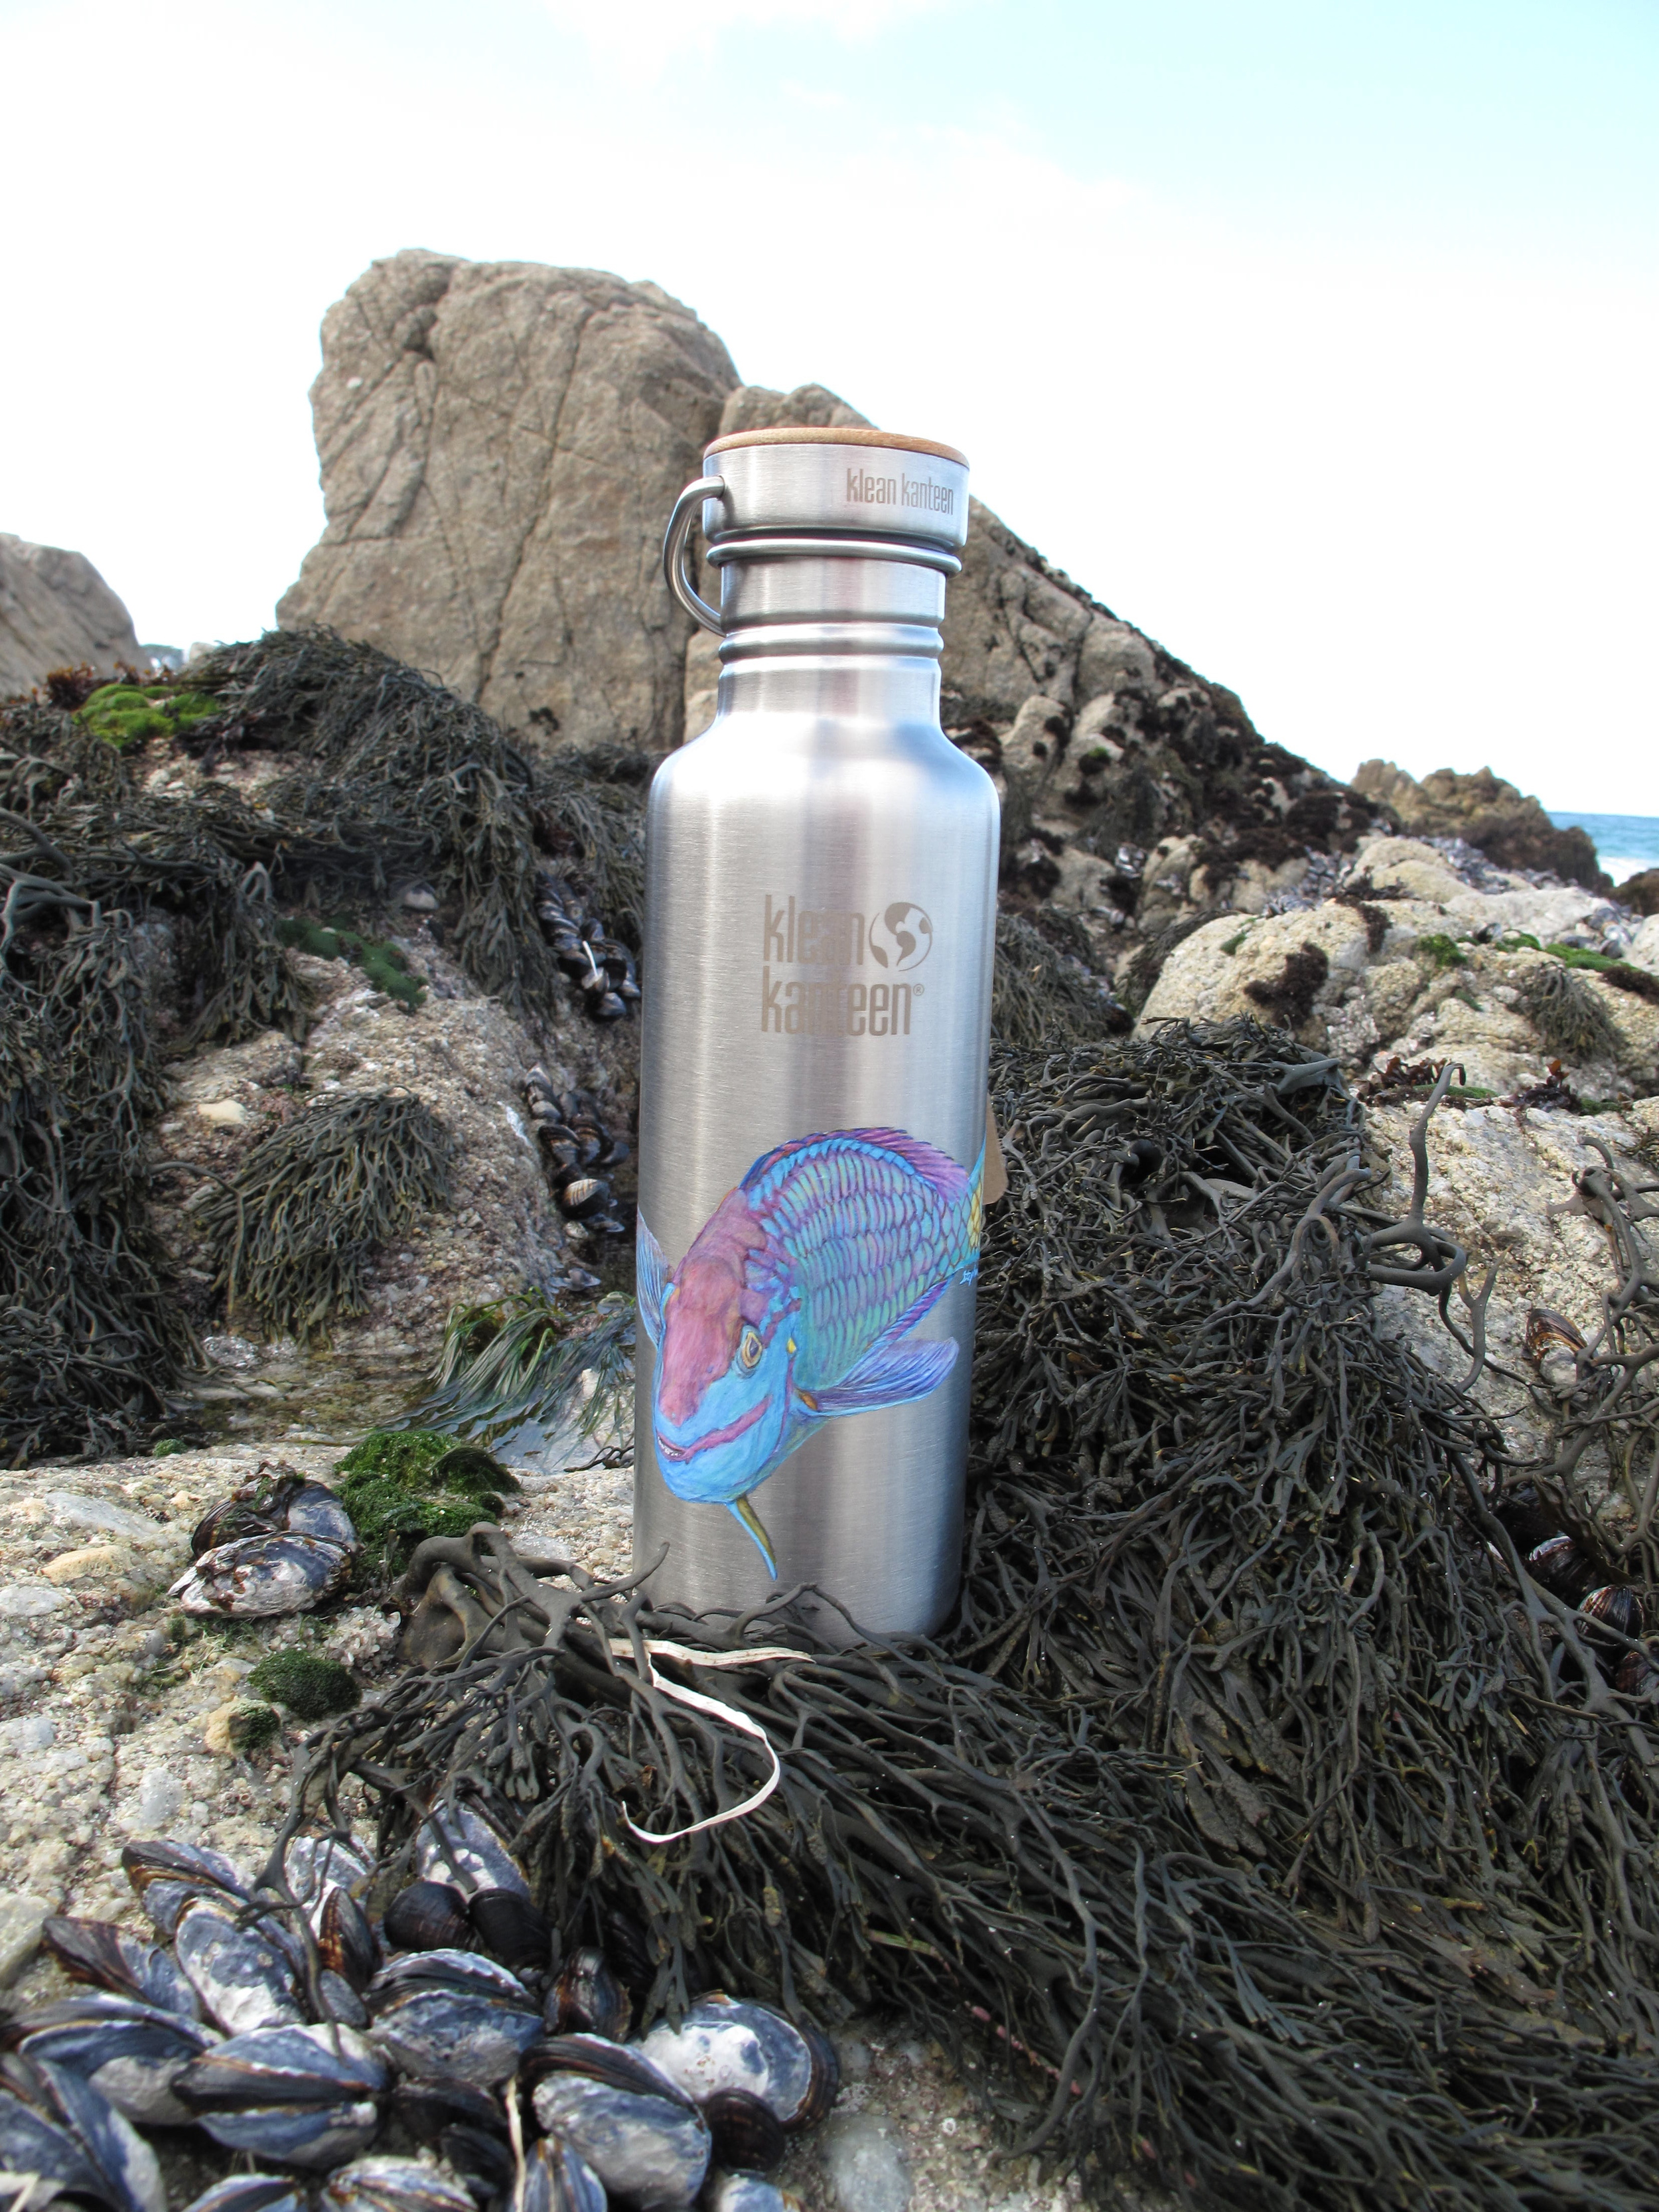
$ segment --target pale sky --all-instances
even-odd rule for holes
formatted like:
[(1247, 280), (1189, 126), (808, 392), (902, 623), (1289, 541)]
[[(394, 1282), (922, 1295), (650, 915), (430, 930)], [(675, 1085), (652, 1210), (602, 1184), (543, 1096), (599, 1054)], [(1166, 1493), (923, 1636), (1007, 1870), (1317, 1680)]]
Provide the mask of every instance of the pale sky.
[(408, 246), (603, 268), (664, 284), (719, 331), (748, 381), (826, 383), (881, 424), (962, 445), (981, 497), (1094, 594), (1243, 699), (1261, 732), (1343, 776), (1375, 753), (1414, 771), (1490, 765), (1555, 806), (1659, 814), (1659, 712), (1652, 661), (1659, 495), (1659, 8), (1648, 0), (0, 0), (0, 98), (7, 175), (0, 366), (0, 529), (84, 550), (129, 604), (141, 639), (174, 643), (258, 633), (322, 525), (307, 398), (323, 312), (372, 258)]

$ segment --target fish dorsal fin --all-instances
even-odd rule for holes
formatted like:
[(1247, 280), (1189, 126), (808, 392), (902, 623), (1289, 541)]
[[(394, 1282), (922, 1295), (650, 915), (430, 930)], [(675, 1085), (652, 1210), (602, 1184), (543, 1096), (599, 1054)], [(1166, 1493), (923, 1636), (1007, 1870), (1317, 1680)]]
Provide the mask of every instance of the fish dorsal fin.
[(663, 1306), (670, 1273), (664, 1252), (641, 1214), (636, 1213), (636, 1293), (639, 1318), (652, 1345), (660, 1345), (663, 1328)]
[(820, 1133), (787, 1141), (757, 1160), (744, 1176), (741, 1186), (746, 1192), (763, 1182), (780, 1164), (816, 1152), (824, 1154), (865, 1149), (878, 1150), (895, 1155), (930, 1183), (947, 1201), (959, 1202), (969, 1194), (969, 1172), (945, 1152), (922, 1139), (892, 1127), (871, 1127)]

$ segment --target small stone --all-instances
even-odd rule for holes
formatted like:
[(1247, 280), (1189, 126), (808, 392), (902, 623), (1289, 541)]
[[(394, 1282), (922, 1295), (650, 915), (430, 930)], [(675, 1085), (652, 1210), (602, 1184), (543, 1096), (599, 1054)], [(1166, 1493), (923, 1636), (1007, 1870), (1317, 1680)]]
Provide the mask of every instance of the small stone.
[(41, 1570), (46, 1578), (55, 1584), (76, 1582), (91, 1575), (112, 1571), (123, 1563), (124, 1554), (118, 1547), (106, 1544), (83, 1547), (60, 1554)]
[(165, 1767), (149, 1768), (141, 1778), (134, 1814), (134, 1827), (152, 1832), (163, 1831), (176, 1820), (183, 1806), (185, 1795), (182, 1783)]
[(56, 1901), (24, 1893), (0, 1892), (0, 1987), (11, 1985), (39, 1948), (40, 1929), (44, 1919), (57, 1910)]
[(0, 1617), (22, 1620), (37, 1618), (58, 1612), (70, 1601), (62, 1592), (47, 1584), (18, 1583), (0, 1587)]
[(165, 1539), (165, 1532), (147, 1516), (105, 1499), (71, 1492), (48, 1492), (43, 1500), (57, 1521), (65, 1525), (125, 1537), (138, 1542), (153, 1542)]
[(907, 2212), (913, 2192), (908, 2162), (893, 2136), (890, 2122), (872, 2112), (835, 2114), (824, 2126), (821, 2137), (823, 2166), (840, 2212)]
[(244, 1127), (252, 1119), (246, 1106), (236, 1100), (220, 1100), (199, 1103), (195, 1109), (201, 1119), (214, 1126)]
[(0, 1747), (15, 1753), (44, 1749), (54, 1743), (56, 1732), (52, 1720), (43, 1715), (29, 1715), (0, 1723)]

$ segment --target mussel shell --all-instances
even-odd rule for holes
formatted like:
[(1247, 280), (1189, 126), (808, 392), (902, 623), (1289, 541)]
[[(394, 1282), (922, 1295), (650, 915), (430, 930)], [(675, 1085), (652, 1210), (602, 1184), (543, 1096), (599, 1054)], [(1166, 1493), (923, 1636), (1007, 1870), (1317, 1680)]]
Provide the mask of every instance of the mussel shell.
[(419, 2076), (453, 2076), (486, 2089), (514, 2075), (523, 2054), (540, 2036), (539, 2009), (527, 1990), (507, 1970), (471, 1954), (447, 1951), (411, 1954), (385, 1967), (368, 1993), (374, 2039), (407, 2073)]
[(1607, 1584), (1591, 1590), (1581, 1601), (1577, 1610), (1591, 1620), (1606, 1625), (1625, 1636), (1633, 1638), (1641, 1633), (1642, 1610), (1635, 1592), (1624, 1585)]
[(445, 2131), (458, 2127), (471, 2128), (507, 2141), (509, 2132), (505, 2112), (499, 2100), (475, 2084), (449, 2076), (402, 2080), (392, 2091), (391, 2112), (415, 2139), (428, 2148), (436, 2148)]
[(349, 1552), (310, 1535), (286, 1533), (242, 1539), (205, 1552), (169, 1591), (186, 1613), (247, 1618), (276, 1617), (310, 1610), (333, 1595), (349, 1577), (351, 1562)]
[(198, 2124), (216, 2141), (231, 2149), (319, 2172), (329, 2171), (368, 2148), (380, 2130), (380, 2108), (371, 2099), (325, 2106), (283, 2105), (222, 2111), (199, 2116)]
[(1526, 1570), (1534, 1580), (1571, 1604), (1576, 1605), (1597, 1585), (1599, 1578), (1595, 1566), (1570, 1534), (1556, 1531), (1525, 1555)]
[(387, 1946), (395, 1950), (422, 1951), (465, 1948), (471, 1931), (465, 1896), (451, 1883), (422, 1880), (410, 1885), (393, 1899), (384, 1917), (383, 1929)]
[(234, 1910), (205, 1899), (191, 1904), (180, 1917), (174, 1940), (178, 1960), (210, 2019), (234, 2038), (256, 2030), (303, 2021), (305, 2015), (291, 1958), (270, 1924), (240, 1925)]
[(319, 1954), (325, 1966), (341, 1978), (358, 1993), (366, 1989), (380, 1965), (380, 1946), (373, 1928), (360, 1903), (347, 1891), (336, 1884), (325, 1895), (315, 1933)]
[(240, 1910), (244, 1900), (235, 1893), (210, 1884), (163, 1879), (149, 1882), (141, 1893), (140, 1903), (159, 1934), (169, 1939), (175, 1937), (180, 1921), (191, 1906), (199, 1903), (215, 1904), (234, 1912)]
[(129, 1842), (121, 1851), (120, 1863), (133, 1889), (142, 1897), (151, 1884), (163, 1880), (192, 1883), (200, 1887), (216, 1888), (243, 1899), (251, 1895), (251, 1883), (234, 1863), (217, 1852), (172, 1838), (153, 1838)]
[(307, 1480), (296, 1492), (287, 1505), (286, 1527), (291, 1532), (319, 1539), (349, 1552), (358, 1549), (358, 1534), (346, 1509), (335, 1492), (324, 1485)]
[(33, 2175), (38, 2182), (54, 2182), (60, 2191), (97, 2203), (102, 2197), (100, 2177), (93, 2161), (71, 2130), (39, 2110), (19, 2093), (0, 2084), (0, 2167), (9, 2176)]
[(325, 1968), (319, 1976), (318, 1987), (320, 2014), (325, 2021), (360, 2031), (370, 2025), (370, 2016), (361, 1995), (349, 1981), (332, 1969)]
[(595, 1948), (581, 1948), (571, 1954), (549, 1992), (546, 2008), (547, 2025), (554, 2033), (589, 2033), (619, 2043), (626, 2038), (632, 2016), (632, 2002), (629, 1993), (611, 1971), (604, 1953)]
[(173, 2082), (185, 2066), (220, 2041), (217, 2033), (198, 2021), (136, 2002), (102, 1995), (89, 1995), (36, 2009), (6, 2025), (3, 2038), (32, 2060), (50, 2062), (88, 2079), (126, 2118), (150, 2124), (187, 2125), (192, 2115), (173, 2095)]
[(360, 1895), (376, 1871), (374, 1855), (351, 1836), (337, 1831), (322, 1834), (298, 1834), (289, 1840), (283, 1855), (283, 1875), (296, 1901), (309, 1908), (319, 1908), (330, 1889), (338, 1886), (355, 1896)]
[(711, 2155), (711, 2136), (702, 2116), (637, 2051), (583, 2035), (543, 2043), (526, 2060), (526, 2070), (538, 2075), (532, 2099), (536, 2115), (544, 2131), (561, 2136), (587, 2161), (609, 2191), (646, 2212), (661, 2212), (693, 2203), (706, 2175)]
[(529, 1885), (502, 1836), (471, 1805), (459, 1802), (435, 1808), (417, 1832), (416, 1843), (416, 1871), (422, 1878), (452, 1883), (469, 1897), (483, 1889), (516, 1890), (528, 1900), (531, 1894)]
[(1614, 1686), (1623, 1694), (1635, 1695), (1659, 1684), (1659, 1673), (1644, 1652), (1626, 1651), (1619, 1660), (1614, 1676)]
[(275, 1533), (283, 1525), (280, 1516), (259, 1510), (253, 1503), (240, 1497), (233, 1497), (211, 1506), (191, 1531), (191, 1546), (192, 1559), (224, 1545), (255, 1536)]
[(723, 2167), (758, 2173), (769, 2172), (782, 2161), (787, 2141), (783, 2124), (767, 2103), (741, 2089), (719, 2089), (702, 2101), (701, 2108), (713, 2140), (713, 2155)]
[(308, 2201), (305, 2189), (292, 2179), (259, 2174), (232, 2175), (209, 2188), (186, 2207), (185, 2212), (308, 2212)]
[(475, 1893), (468, 1906), (471, 1925), (485, 1951), (501, 1963), (517, 1972), (545, 1971), (552, 1962), (553, 1929), (538, 1908), (515, 1889), (487, 1889)]
[(627, 1002), (614, 990), (607, 989), (601, 992), (589, 993), (589, 1011), (597, 1020), (608, 1021), (623, 1018), (627, 1013)]
[(607, 2195), (605, 2185), (591, 2166), (570, 2143), (555, 2136), (544, 2136), (526, 2154), (523, 2172), (510, 2200), (508, 2212), (606, 2212)]
[(514, 2176), (514, 2163), (510, 2148), (488, 2131), (462, 2124), (444, 2129), (435, 2147), (482, 2208), (496, 2203), (511, 2191)]
[(569, 1218), (580, 1219), (604, 1212), (611, 1201), (611, 1187), (604, 1178), (580, 1176), (567, 1183), (556, 1196), (561, 1211)]
[(137, 1935), (112, 1923), (54, 1914), (42, 1922), (41, 1938), (44, 1948), (74, 1980), (188, 2018), (200, 2018), (200, 2005), (193, 1989), (168, 1950), (147, 1944)]
[(179, 2101), (198, 2114), (255, 2106), (321, 2106), (378, 2097), (387, 2088), (391, 2076), (385, 2058), (366, 2038), (343, 2027), (303, 2023), (253, 2031), (228, 2039), (192, 2062), (176, 2083)]
[(722, 2172), (711, 2174), (700, 2202), (704, 2212), (802, 2212), (801, 2199), (754, 2172)]
[(793, 2130), (813, 2124), (830, 2110), (839, 2087), (839, 2068), (831, 2045), (815, 2032), (805, 2030), (769, 2008), (712, 1992), (696, 2000), (677, 2030), (665, 2022), (652, 2029), (640, 2048), (685, 2094), (702, 2102), (720, 2091), (741, 2091), (763, 2101), (784, 2127)]
[(167, 2196), (153, 2148), (98, 2089), (76, 2071), (47, 2060), (31, 2061), (19, 2053), (8, 2061), (8, 2075), (13, 2088), (26, 2088), (35, 2110), (58, 2124), (79, 2148), (99, 2181), (91, 2194), (117, 2212), (167, 2212)]
[(331, 2175), (319, 2193), (321, 2212), (474, 2212), (471, 2193), (429, 2165), (406, 2158), (382, 2156), (356, 2159)]

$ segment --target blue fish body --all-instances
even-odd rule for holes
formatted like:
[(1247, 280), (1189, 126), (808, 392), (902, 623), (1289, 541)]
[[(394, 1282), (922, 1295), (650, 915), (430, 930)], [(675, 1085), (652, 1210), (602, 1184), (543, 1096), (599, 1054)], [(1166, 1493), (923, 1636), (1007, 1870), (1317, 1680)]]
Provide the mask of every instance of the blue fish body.
[(975, 1274), (982, 1218), (983, 1152), (971, 1170), (905, 1132), (876, 1127), (796, 1139), (761, 1157), (715, 1210), (672, 1273), (647, 1224), (639, 1221), (639, 1306), (642, 1323), (659, 1352), (653, 1406), (653, 1443), (665, 1483), (680, 1498), (726, 1505), (754, 1539), (774, 1576), (776, 1560), (749, 1497), (824, 1420), (910, 1402), (932, 1392), (951, 1370), (959, 1349), (953, 1340), (922, 1340), (914, 1334), (951, 1283)]

